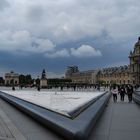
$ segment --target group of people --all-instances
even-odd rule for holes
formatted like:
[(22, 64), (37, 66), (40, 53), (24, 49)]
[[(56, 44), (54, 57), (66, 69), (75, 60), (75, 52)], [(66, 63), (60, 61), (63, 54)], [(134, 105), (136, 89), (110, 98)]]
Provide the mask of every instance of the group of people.
[(117, 96), (120, 95), (120, 100), (123, 101), (124, 101), (124, 98), (127, 94), (128, 98), (128, 101), (131, 102), (132, 102), (132, 95), (134, 91), (133, 90), (133, 86), (129, 85), (123, 85), (119, 86), (114, 86), (111, 88), (111, 92), (113, 96), (113, 101), (116, 102), (117, 102)]

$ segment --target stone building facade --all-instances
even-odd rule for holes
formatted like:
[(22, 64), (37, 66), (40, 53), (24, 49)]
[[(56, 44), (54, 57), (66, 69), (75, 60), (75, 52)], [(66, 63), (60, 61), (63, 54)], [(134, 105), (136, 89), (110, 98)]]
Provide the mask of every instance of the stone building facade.
[(140, 85), (140, 38), (139, 36), (138, 40), (134, 46), (134, 50), (130, 52), (129, 58), (130, 60), (130, 71), (131, 79), (133, 84)]
[[(67, 78), (71, 78), (73, 76), (71, 75), (78, 74), (79, 71), (78, 66), (68, 66), (66, 71), (65, 75)], [(75, 76), (76, 78), (76, 75)]]
[(99, 81), (105, 84), (132, 84), (131, 80), (130, 71), (130, 67), (126, 65), (118, 67), (114, 67), (106, 68), (100, 70), (97, 76), (98, 77), (98, 81)]
[(88, 71), (76, 72), (71, 74), (71, 75), (66, 78), (68, 78), (72, 79), (72, 82), (75, 83), (82, 83), (93, 84), (97, 82), (96, 79), (96, 71), (94, 70), (90, 70)]
[(116, 67), (112, 67), (95, 70), (85, 71), (78, 72), (71, 74), (71, 78), (73, 83), (78, 83), (93, 84), (97, 84), (101, 83), (108, 84), (131, 84), (132, 82), (131, 83), (131, 78), (129, 70), (130, 69), (129, 66), (125, 65), (125, 66)]
[(18, 73), (14, 73), (12, 70), (10, 73), (5, 73), (5, 85), (11, 86), (16, 85), (20, 84), (19, 83), (19, 74)]
[(140, 38), (139, 36), (138, 40), (134, 46), (134, 50), (130, 52), (129, 59), (131, 64), (117, 67), (102, 68), (102, 69), (86, 71), (80, 71), (79, 73), (79, 70), (77, 66), (71, 66), (67, 68), (65, 76), (68, 78), (72, 79), (72, 82), (75, 83), (79, 83), (96, 84), (102, 83), (107, 84), (127, 84), (140, 85)]

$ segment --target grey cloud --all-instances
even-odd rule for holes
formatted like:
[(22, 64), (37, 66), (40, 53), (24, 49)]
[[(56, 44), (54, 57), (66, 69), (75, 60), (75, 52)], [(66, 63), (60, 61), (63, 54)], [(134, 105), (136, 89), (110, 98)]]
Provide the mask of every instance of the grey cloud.
[(34, 6), (29, 6), (27, 12), (27, 18), (32, 22), (40, 22), (41, 21), (43, 17), (44, 11), (42, 7), (37, 5), (32, 5)]
[(60, 50), (59, 50), (52, 53), (46, 53), (45, 56), (51, 58), (63, 58), (71, 56), (70, 55), (68, 50), (64, 49)]
[[(53, 71), (62, 73), (67, 65), (75, 64), (80, 66), (80, 68), (89, 69), (104, 66), (110, 66), (110, 64), (126, 64), (128, 60), (128, 55), (140, 33), (139, 27), (140, 23), (139, 12), (140, 14), (140, 1), (138, 0), (90, 0), (6, 0), (0, 0), (0, 48), (0, 57), (1, 55), (0, 63), (9, 70), (13, 69), (27, 72), (31, 71), (32, 73), (40, 71), (45, 65), (49, 70), (47, 71)], [(94, 49), (81, 49), (82, 44), (87, 44), (94, 47)], [(20, 54), (29, 54), (24, 57)], [(16, 51), (19, 55), (13, 55)], [(94, 60), (92, 56), (97, 56)], [(91, 57), (89, 57), (89, 51)], [(8, 7), (9, 4), (7, 2), (11, 5)]]
[[(59, 0), (55, 1), (47, 0), (39, 0), (33, 1), (23, 0), (19, 2), (18, 0), (14, 0), (16, 4), (14, 4), (7, 10), (5, 14), (0, 15), (2, 22), (0, 22), (0, 31), (2, 31), (12, 28), (13, 31), (16, 32), (20, 30), (27, 30), (36, 38), (46, 38), (52, 41), (56, 46), (68, 42), (74, 42), (82, 40), (85, 38), (100, 38), (105, 31), (107, 36), (114, 41), (120, 42), (124, 40), (128, 40), (134, 37), (134, 36), (138, 36), (139, 32), (140, 18), (139, 20), (140, 7), (139, 9), (140, 4), (139, 0), (107, 0), (104, 1), (100, 0)], [(4, 18), (8, 16), (10, 18)]]
[(45, 39), (41, 38), (37, 38), (33, 36), (32, 36), (30, 32), (26, 30), (23, 30), (19, 31), (14, 31), (16, 32), (8, 31), (0, 32), (0, 51), (2, 51), (14, 53), (16, 52), (21, 53), (25, 52), (28, 53), (42, 53), (49, 52), (53, 51), (55, 47), (54, 43), (50, 40), (46, 38)]
[(7, 7), (11, 5), (5, 0), (0, 0), (0, 10), (2, 10)]

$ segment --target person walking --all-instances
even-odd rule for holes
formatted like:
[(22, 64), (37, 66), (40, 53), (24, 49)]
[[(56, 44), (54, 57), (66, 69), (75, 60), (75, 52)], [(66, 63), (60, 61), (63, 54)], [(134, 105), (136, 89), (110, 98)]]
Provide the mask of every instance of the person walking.
[(113, 101), (116, 102), (117, 102), (117, 98), (118, 90), (115, 85), (114, 87), (113, 85), (113, 90), (112, 88), (111, 92), (113, 95)]
[(40, 90), (40, 86), (38, 84), (37, 89), (39, 92)]
[(131, 102), (132, 102), (132, 100), (133, 88), (132, 86), (129, 86), (128, 91), (128, 101)]
[(122, 85), (119, 91), (120, 95), (120, 100), (123, 101), (124, 101), (125, 93), (125, 87), (123, 86)]

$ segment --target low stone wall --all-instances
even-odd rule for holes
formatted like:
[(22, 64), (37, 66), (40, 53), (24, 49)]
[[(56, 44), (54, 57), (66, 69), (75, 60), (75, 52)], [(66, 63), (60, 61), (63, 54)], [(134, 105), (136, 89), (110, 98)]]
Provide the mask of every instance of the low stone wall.
[(38, 121), (39, 122), (52, 130), (56, 133), (67, 139), (72, 140), (87, 140), (88, 137), (93, 128), (94, 127), (97, 120), (103, 111), (111, 95), (109, 92), (108, 92), (99, 98), (94, 103), (89, 106), (82, 112), (77, 116), (75, 118), (71, 119), (59, 114), (36, 105), (23, 100), (7, 94), (2, 92), (0, 92), (0, 97), (6, 101), (13, 105), (22, 111)]
[(133, 101), (134, 101), (139, 104), (140, 104), (140, 88), (139, 88), (135, 91), (134, 92), (133, 97)]

